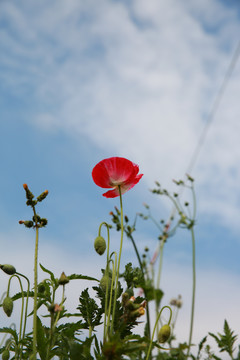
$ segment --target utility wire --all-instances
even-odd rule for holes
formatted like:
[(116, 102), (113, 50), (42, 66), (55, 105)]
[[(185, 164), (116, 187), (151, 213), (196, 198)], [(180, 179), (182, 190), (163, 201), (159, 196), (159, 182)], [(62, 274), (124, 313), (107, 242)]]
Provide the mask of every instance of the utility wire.
[(222, 83), (217, 93), (215, 100), (207, 118), (207, 120), (202, 132), (200, 136), (196, 147), (190, 160), (187, 170), (187, 174), (191, 174), (192, 171), (198, 157), (201, 149), (203, 145), (208, 132), (210, 126), (214, 119), (216, 113), (219, 107), (219, 105), (222, 99), (226, 89), (229, 81), (236, 65), (240, 55), (240, 39), (237, 47), (233, 55), (230, 63)]
[[(240, 55), (240, 39), (233, 55), (231, 61), (225, 75), (222, 83), (218, 91), (209, 114), (208, 114), (206, 123), (201, 133), (196, 147), (190, 160), (186, 173), (189, 175), (191, 174), (205, 140), (208, 132), (209, 128), (213, 121), (228, 84), (229, 81), (235, 68)], [(176, 210), (177, 209), (173, 208), (169, 217), (169, 219), (166, 224), (167, 232), (170, 228), (171, 224), (171, 219), (175, 214)], [(156, 261), (157, 257), (158, 250), (156, 250), (154, 262)], [(181, 195), (184, 189), (183, 186), (180, 191), (179, 195)]]

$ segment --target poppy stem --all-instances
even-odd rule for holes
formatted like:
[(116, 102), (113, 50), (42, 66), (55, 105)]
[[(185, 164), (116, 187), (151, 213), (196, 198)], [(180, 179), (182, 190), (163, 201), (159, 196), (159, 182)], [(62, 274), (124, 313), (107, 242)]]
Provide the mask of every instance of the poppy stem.
[(120, 185), (118, 185), (120, 200), (121, 219), (121, 236), (119, 253), (118, 260), (116, 277), (115, 282), (114, 300), (113, 305), (112, 322), (111, 329), (113, 329), (114, 325), (114, 321), (115, 315), (116, 305), (118, 289), (118, 283), (120, 267), (120, 263), (122, 251), (123, 239), (124, 230), (123, 223), (123, 213), (122, 198), (121, 189)]
[(192, 298), (191, 317), (190, 327), (189, 340), (188, 344), (187, 359), (189, 356), (192, 339), (193, 327), (194, 318), (195, 300), (196, 281), (196, 265), (195, 256), (196, 258), (195, 249), (195, 239), (193, 227), (191, 228), (192, 244), (192, 267), (193, 273), (192, 271), (193, 280), (192, 278), (193, 283), (192, 288)]
[(169, 309), (170, 314), (168, 322), (168, 325), (170, 325), (172, 317), (172, 309), (168, 306), (167, 305), (163, 307), (162, 308), (158, 314), (153, 331), (152, 336), (148, 350), (147, 357), (146, 355), (146, 360), (148, 360), (150, 355), (153, 341), (157, 325), (161, 315), (164, 309)]

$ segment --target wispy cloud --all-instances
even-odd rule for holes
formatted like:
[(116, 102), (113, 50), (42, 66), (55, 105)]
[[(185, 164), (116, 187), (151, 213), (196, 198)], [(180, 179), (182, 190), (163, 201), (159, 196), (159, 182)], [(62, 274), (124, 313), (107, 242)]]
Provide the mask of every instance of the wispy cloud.
[[(205, 12), (206, 2), (189, 6), (183, 2), (135, 1), (128, 5), (123, 2), (103, 1), (100, 10), (92, 0), (87, 3), (55, 1), (50, 4), (45, 2), (33, 7), (28, 1), (23, 8), (15, 2), (2, 4), (2, 19), (5, 25), (1, 32), (1, 44), (3, 51), (1, 78), (6, 89), (34, 103), (31, 122), (46, 131), (61, 129), (74, 136), (87, 137), (105, 152), (127, 156), (142, 164), (148, 186), (157, 178), (167, 185), (173, 177), (183, 177), (210, 109), (227, 69), (233, 52), (237, 44), (240, 23), (237, 12), (232, 8), (216, 0), (206, 5), (209, 11)], [(208, 206), (204, 200), (200, 200), (200, 208), (212, 214), (216, 210), (224, 221), (231, 226), (237, 226), (238, 221), (234, 215), (238, 207), (239, 191), (237, 185), (240, 179), (238, 168), (239, 154), (238, 138), (240, 110), (238, 104), (240, 69), (238, 64), (208, 136), (194, 173), (197, 178), (202, 199), (207, 198), (212, 205)], [(227, 214), (223, 204), (230, 204)]]

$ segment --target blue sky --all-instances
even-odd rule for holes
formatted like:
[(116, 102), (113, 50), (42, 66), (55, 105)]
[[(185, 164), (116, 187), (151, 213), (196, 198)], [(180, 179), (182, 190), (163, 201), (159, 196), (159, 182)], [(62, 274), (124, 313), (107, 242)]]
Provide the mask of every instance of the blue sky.
[[(40, 256), (50, 262), (52, 269), (60, 272), (66, 268), (73, 272), (97, 274), (105, 260), (97, 258), (92, 249), (92, 243), (101, 221), (110, 219), (108, 213), (119, 201), (102, 198), (102, 189), (96, 187), (91, 178), (91, 169), (101, 159), (112, 156), (123, 156), (139, 164), (143, 179), (135, 188), (124, 196), (125, 211), (133, 218), (136, 212), (143, 210), (142, 202), (150, 203), (157, 219), (168, 218), (171, 208), (167, 202), (152, 195), (149, 190), (157, 179), (164, 187), (173, 190), (172, 179), (184, 176), (208, 115), (238, 43), (240, 30), (240, 5), (238, 1), (214, 1), (189, 2), (173, 0), (169, 1), (102, 1), (100, 5), (94, 1), (60, 0), (33, 2), (27, 0), (20, 3), (16, 1), (0, 1), (0, 130), (1, 190), (0, 202), (2, 254), (1, 263), (13, 262), (27, 271), (32, 269), (31, 253), (33, 244), (31, 233), (18, 225), (18, 220), (28, 218), (30, 210), (26, 206), (22, 184), (26, 182), (36, 195), (48, 188), (49, 196), (39, 207), (39, 213), (48, 217), (50, 226), (41, 233)], [(240, 193), (239, 101), (240, 61), (235, 68), (215, 118), (210, 128), (192, 174), (195, 178), (198, 203), (197, 237), (198, 296), (196, 341), (209, 330), (220, 330), (225, 316), (236, 330), (240, 332), (239, 321), (234, 312), (238, 310), (240, 268), (239, 263), (240, 239), (239, 205)], [(179, 326), (188, 322), (191, 284), (186, 281), (189, 277), (191, 261), (190, 237), (181, 231), (166, 246), (163, 281), (166, 291), (166, 301), (182, 292), (184, 304)], [(137, 238), (140, 250), (147, 244), (154, 252), (158, 234), (152, 225), (139, 223)], [(125, 260), (137, 263), (127, 240), (125, 246)]]

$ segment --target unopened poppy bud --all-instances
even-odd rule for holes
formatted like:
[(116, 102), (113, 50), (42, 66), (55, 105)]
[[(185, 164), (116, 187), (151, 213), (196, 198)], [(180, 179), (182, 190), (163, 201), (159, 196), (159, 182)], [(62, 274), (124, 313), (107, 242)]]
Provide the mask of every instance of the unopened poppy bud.
[(158, 341), (161, 343), (165, 343), (169, 338), (171, 333), (171, 329), (169, 325), (167, 324), (165, 325), (163, 325), (160, 330), (158, 334)]
[(103, 255), (106, 249), (106, 242), (104, 238), (100, 236), (99, 236), (95, 239), (94, 243), (94, 247), (96, 251), (99, 255)]
[(130, 319), (135, 319), (145, 314), (145, 311), (143, 307), (139, 307), (139, 308), (135, 310), (130, 312)]
[(138, 309), (139, 315), (140, 316), (141, 316), (145, 314), (145, 310), (143, 306), (142, 306)]
[(0, 265), (0, 267), (6, 274), (11, 275), (15, 274), (16, 272), (16, 270), (14, 266), (9, 264), (3, 264), (5, 265)]
[(122, 295), (122, 303), (124, 307), (129, 299), (129, 294), (126, 292), (125, 291)]
[(2, 360), (9, 360), (10, 356), (10, 353), (8, 349), (5, 349), (2, 353)]
[(38, 286), (38, 292), (40, 293), (44, 293), (45, 289), (45, 287), (44, 283), (39, 283)]
[(31, 201), (34, 197), (34, 196), (30, 190), (29, 189), (27, 184), (23, 184), (23, 187), (26, 192), (26, 198)]
[(50, 313), (54, 313), (55, 305), (56, 304), (51, 304), (48, 306), (48, 310)]
[(187, 177), (189, 181), (194, 182), (194, 178), (193, 178), (188, 174), (186, 174)]
[(54, 307), (54, 312), (56, 313), (57, 312), (61, 312), (63, 309), (63, 307), (59, 306), (61, 305), (55, 304)]
[(33, 226), (33, 221), (24, 221), (24, 225), (28, 228), (34, 227)]
[(40, 223), (41, 227), (43, 227), (47, 225), (48, 221), (46, 218), (41, 218)]
[(63, 271), (62, 273), (58, 281), (58, 282), (60, 285), (64, 285), (68, 283), (69, 283), (69, 279), (65, 274)]
[(4, 312), (5, 312), (8, 317), (10, 317), (12, 313), (13, 309), (13, 302), (12, 298), (11, 298), (8, 296), (3, 300), (3, 304), (2, 304)]
[(107, 290), (107, 286), (108, 284), (108, 289), (110, 289), (111, 285), (111, 278), (109, 276), (105, 275), (103, 275), (100, 281), (100, 286), (104, 292)]
[(37, 197), (37, 201), (40, 202), (44, 200), (48, 194), (48, 190), (45, 190), (44, 192)]

